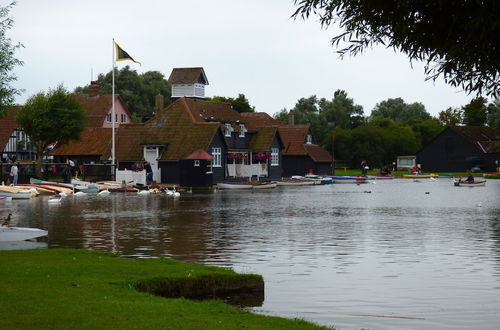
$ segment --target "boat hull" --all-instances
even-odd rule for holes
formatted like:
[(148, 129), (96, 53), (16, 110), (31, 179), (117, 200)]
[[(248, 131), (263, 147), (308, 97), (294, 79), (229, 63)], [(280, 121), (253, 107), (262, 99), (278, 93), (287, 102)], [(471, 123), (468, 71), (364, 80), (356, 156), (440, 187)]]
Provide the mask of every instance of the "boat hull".
[(217, 183), (217, 187), (220, 189), (224, 189), (243, 190), (262, 189), (266, 189), (275, 188), (277, 185), (276, 181), (271, 183)]
[(485, 186), (486, 180), (475, 180), (474, 182), (458, 181), (454, 181), (454, 186), (463, 187), (472, 187)]
[(36, 228), (16, 227), (12, 227), (0, 226), (0, 242), (21, 241), (27, 240), (39, 237), (45, 236), (49, 233), (44, 230)]
[(368, 181), (369, 180), (365, 177), (351, 176), (330, 176), (334, 184), (335, 183), (352, 183), (356, 184), (367, 183)]

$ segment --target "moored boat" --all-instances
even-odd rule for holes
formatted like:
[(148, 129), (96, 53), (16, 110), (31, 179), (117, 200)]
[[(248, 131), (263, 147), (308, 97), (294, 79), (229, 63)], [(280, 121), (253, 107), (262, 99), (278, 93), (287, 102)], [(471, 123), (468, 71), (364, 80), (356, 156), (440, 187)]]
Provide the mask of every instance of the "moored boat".
[(277, 180), (276, 183), (279, 186), (298, 186), (315, 185), (315, 181), (304, 178), (282, 178), (281, 180)]
[(490, 172), (488, 173), (484, 173), (483, 176), (484, 178), (489, 179), (500, 179), (500, 172)]
[(337, 175), (333, 175), (329, 177), (333, 180), (334, 183), (354, 183), (356, 184), (367, 183), (368, 181), (367, 177), (359, 176), (338, 175)]
[(440, 176), (436, 174), (406, 174), (401, 176), (404, 178), (418, 179), (433, 178), (437, 178)]
[(43, 236), (47, 236), (48, 232), (44, 230), (36, 228), (18, 227), (0, 226), (0, 242), (20, 241), (27, 240)]
[(28, 189), (19, 188), (10, 186), (0, 186), (0, 197), (9, 197), (13, 199), (28, 199), (32, 197), (33, 197), (33, 192)]
[(133, 187), (127, 186), (125, 187), (119, 187), (109, 188), (106, 190), (112, 193), (127, 193), (131, 192), (136, 193), (140, 190), (138, 189)]
[(261, 189), (265, 189), (274, 188), (278, 185), (277, 184), (276, 182), (225, 182), (221, 183), (217, 183), (217, 187), (220, 189), (227, 189), (244, 190)]
[(367, 175), (366, 178), (370, 180), (387, 180), (394, 179), (394, 175), (390, 174), (386, 175)]

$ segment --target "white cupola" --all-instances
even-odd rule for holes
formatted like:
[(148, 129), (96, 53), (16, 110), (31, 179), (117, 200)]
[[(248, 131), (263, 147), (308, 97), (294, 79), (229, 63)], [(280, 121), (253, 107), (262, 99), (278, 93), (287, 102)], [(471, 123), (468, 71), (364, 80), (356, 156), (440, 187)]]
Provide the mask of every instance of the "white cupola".
[(183, 97), (198, 98), (205, 99), (205, 85), (209, 84), (203, 68), (201, 67), (193, 67), (191, 68), (174, 68), (172, 71), (168, 81), (172, 89), (172, 93), (171, 98), (173, 99)]

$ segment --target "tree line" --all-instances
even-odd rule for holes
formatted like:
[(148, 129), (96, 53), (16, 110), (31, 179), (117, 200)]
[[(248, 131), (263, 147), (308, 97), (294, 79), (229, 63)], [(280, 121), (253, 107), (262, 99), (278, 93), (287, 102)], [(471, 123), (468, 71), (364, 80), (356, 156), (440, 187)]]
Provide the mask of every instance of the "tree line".
[[(316, 95), (299, 99), (296, 104), (291, 110), (294, 115), (294, 124), (309, 124), (317, 143), (333, 153), (335, 159), (348, 161), (351, 166), (356, 166), (364, 159), (369, 159), (372, 166), (380, 167), (393, 162), (397, 156), (406, 155), (413, 155), (436, 136), (446, 127), (452, 125), (483, 126), (495, 127), (500, 134), (500, 100), (495, 100), (489, 103), (487, 99), (480, 97), (475, 98), (469, 103), (459, 108), (449, 108), (440, 112), (436, 117), (431, 116), (422, 103), (417, 102), (408, 104), (401, 98), (390, 98), (381, 102), (376, 105), (369, 116), (365, 116), (362, 106), (357, 104), (342, 90), (336, 90), (332, 99), (322, 98), (318, 99)], [(273, 115), (275, 119), (287, 123), (289, 110), (285, 108)]]

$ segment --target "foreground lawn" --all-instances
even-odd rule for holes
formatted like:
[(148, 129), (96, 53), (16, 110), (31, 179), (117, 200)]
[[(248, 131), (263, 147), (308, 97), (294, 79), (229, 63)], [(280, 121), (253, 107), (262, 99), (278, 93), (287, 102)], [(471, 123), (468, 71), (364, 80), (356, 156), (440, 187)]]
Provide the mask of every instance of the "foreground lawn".
[(0, 329), (112, 329), (116, 328), (131, 329), (320, 329), (321, 327), (299, 320), (292, 320), (253, 314), (217, 301), (197, 302), (181, 298), (165, 298), (138, 290), (167, 294), (183, 295), (191, 291), (199, 292), (238, 286), (258, 287), (262, 280), (261, 276), (248, 274), (237, 274), (230, 270), (183, 263), (168, 259), (125, 259), (112, 254), (85, 250), (56, 249), (40, 250), (0, 251), (0, 301), (3, 311), (0, 321)]

